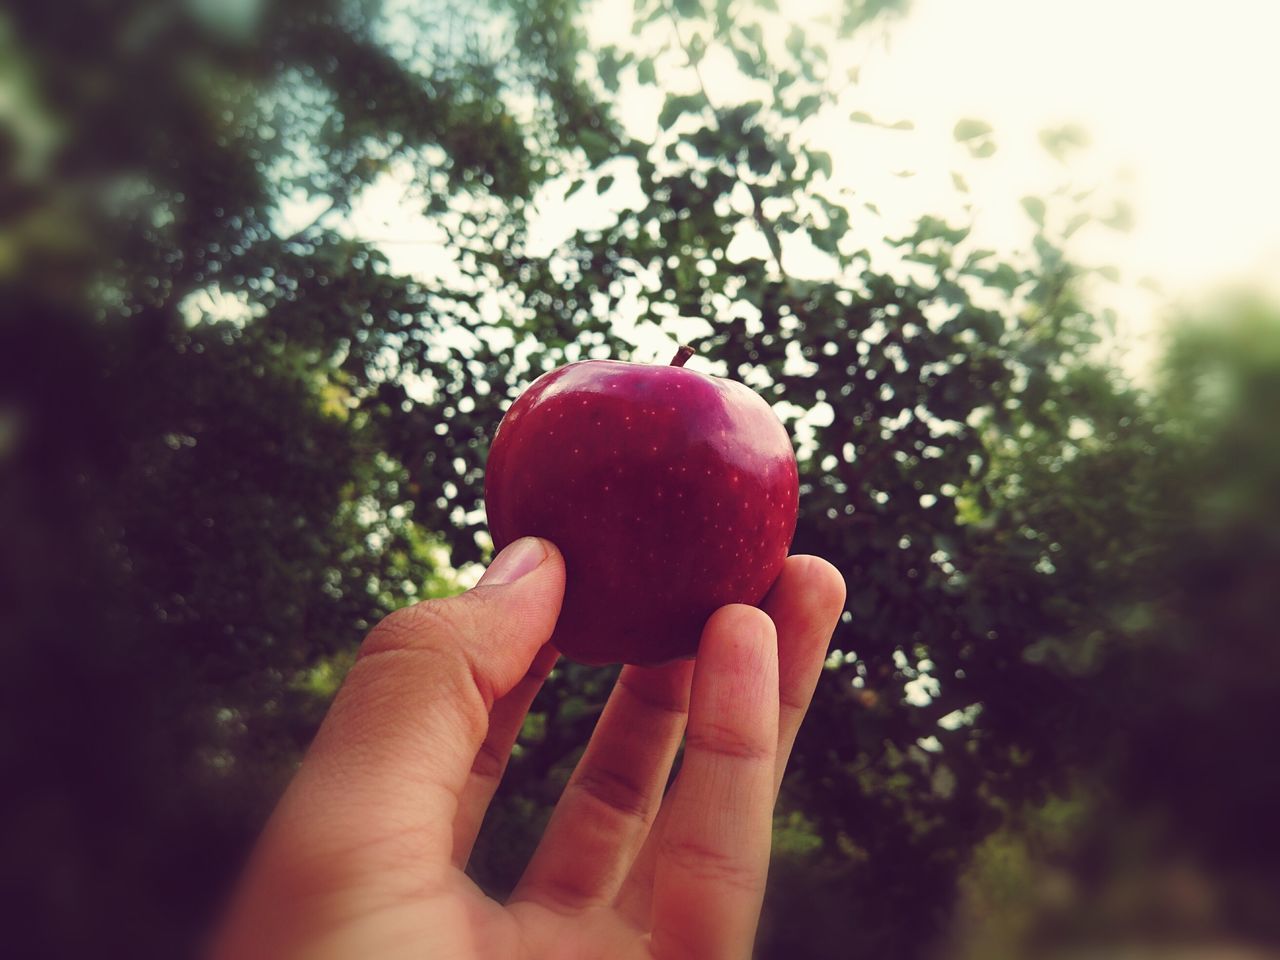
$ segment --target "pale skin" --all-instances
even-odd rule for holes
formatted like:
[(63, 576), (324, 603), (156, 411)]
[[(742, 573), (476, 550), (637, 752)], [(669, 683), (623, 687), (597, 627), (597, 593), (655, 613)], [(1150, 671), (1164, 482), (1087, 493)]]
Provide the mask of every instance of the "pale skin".
[[(218, 960), (375, 957), (379, 960), (743, 960), (751, 955), (768, 866), (773, 808), (794, 738), (810, 701), (844, 600), (844, 581), (833, 567), (816, 557), (791, 556), (760, 609), (735, 604), (718, 610), (706, 624), (697, 659), (654, 668), (625, 666), (524, 876), (506, 904), (489, 899), (468, 879), (464, 868), (529, 706), (558, 655), (548, 644), (563, 595), (565, 566), (551, 543), (526, 537), (497, 556), (477, 587), (458, 597), (419, 604), (394, 613), (373, 630), (261, 839), (212, 953)], [(663, 794), (680, 742), (686, 749), (676, 782)]]

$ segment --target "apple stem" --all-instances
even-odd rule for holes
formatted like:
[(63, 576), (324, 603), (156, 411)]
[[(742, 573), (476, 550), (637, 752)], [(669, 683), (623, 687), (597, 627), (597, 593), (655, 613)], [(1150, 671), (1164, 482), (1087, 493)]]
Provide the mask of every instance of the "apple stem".
[(673, 359), (670, 361), (670, 365), (678, 367), (683, 367), (689, 358), (695, 354), (695, 349), (686, 345), (680, 345)]

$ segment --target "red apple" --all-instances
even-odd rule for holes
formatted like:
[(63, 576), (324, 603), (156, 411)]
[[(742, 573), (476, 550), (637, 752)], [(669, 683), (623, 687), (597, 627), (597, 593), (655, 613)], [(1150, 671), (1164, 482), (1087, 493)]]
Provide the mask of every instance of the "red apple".
[(491, 534), (497, 549), (527, 534), (548, 538), (564, 552), (567, 574), (565, 600), (551, 641), (567, 657), (590, 665), (618, 662), (652, 665), (695, 655), (704, 622), (720, 605), (759, 602), (777, 577), (794, 535), (798, 498), (797, 465), (787, 432), (762, 398), (743, 384), (685, 369), (683, 363), (693, 351), (683, 347), (669, 367), (605, 360), (576, 362), (540, 376), (509, 408), (493, 440), (486, 471), (485, 500)]

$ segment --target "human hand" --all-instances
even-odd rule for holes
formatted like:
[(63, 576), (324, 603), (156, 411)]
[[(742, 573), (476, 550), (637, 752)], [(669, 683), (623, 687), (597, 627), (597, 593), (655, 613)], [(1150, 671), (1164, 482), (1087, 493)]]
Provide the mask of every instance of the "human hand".
[[(510, 545), (495, 559), (475, 589), (457, 597), (416, 604), (390, 615), (370, 633), (293, 781), (258, 844), (214, 954), (220, 960), (340, 958), (487, 960), (741, 959), (751, 954), (768, 865), (773, 807), (792, 744), (815, 687), (844, 598), (844, 582), (832, 566), (815, 557), (790, 557), (761, 609), (740, 605), (724, 606), (706, 624), (697, 659), (654, 668), (625, 666), (519, 886), (505, 905), (487, 898), (464, 873), (468, 856), (530, 704), (558, 656), (548, 644), (565, 587), (560, 553), (548, 542), (528, 537)], [(682, 737), (686, 748), (677, 780), (662, 796)]]

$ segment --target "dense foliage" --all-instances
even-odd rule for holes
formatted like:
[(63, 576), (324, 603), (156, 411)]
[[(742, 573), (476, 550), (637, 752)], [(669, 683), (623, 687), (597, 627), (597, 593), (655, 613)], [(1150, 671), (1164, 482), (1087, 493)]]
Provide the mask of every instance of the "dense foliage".
[[(1232, 890), (1232, 928), (1276, 935), (1260, 896), (1277, 891), (1255, 828), (1280, 797), (1263, 732), (1275, 728), (1274, 582), (1280, 572), (1274, 447), (1256, 411), (1275, 408), (1276, 327), (1255, 304), (1231, 311), (1235, 340), (1188, 325), (1155, 391), (1131, 388), (1094, 350), (1108, 325), (1087, 306), (1088, 271), (1063, 254), (1065, 241), (1091, 219), (1085, 197), (1027, 198), (1036, 241), (1016, 259), (973, 248), (967, 225), (923, 213), (908, 236), (886, 238), (873, 206), (827, 189), (833, 158), (807, 145), (804, 122), (837, 99), (820, 32), (848, 34), (903, 7), (883, 0), (847, 0), (827, 28), (779, 27), (770, 5), (639, 0), (633, 44), (589, 51), (574, 2), (507, 0), (463, 13), (446, 4), (300, 3), (166, 5), (132, 2), (22, 5), (0, 16), (0, 55), (12, 106), (0, 119), (0, 525), (0, 621), (8, 662), (1, 681), (6, 779), (4, 892), (56, 955), (175, 954), (206, 918), (313, 729), (363, 631), (395, 605), (457, 588), (455, 571), (486, 556), (480, 490), (488, 438), (506, 404), (538, 373), (583, 355), (646, 359), (646, 331), (692, 340), (707, 367), (747, 381), (778, 406), (801, 450), (802, 510), (795, 549), (829, 557), (848, 579), (849, 604), (783, 794), (764, 956), (918, 956), (948, 930), (974, 850), (1028, 826), (1050, 797), (1076, 797), (1080, 821), (1062, 855), (1103, 870), (1116, 818), (1176, 838)], [(511, 885), (608, 692), (609, 672), (563, 665), (535, 705), (473, 870), (496, 893)], [(420, 206), (422, 238), (445, 253), (439, 269), (397, 272), (377, 239), (353, 234), (350, 215), (370, 189), (391, 180)], [(529, 237), (530, 213), (549, 197), (616, 187), (640, 196), (603, 229), (576, 231), (548, 254)], [(772, 97), (712, 103), (697, 69), (710, 52), (729, 56)], [(619, 115), (620, 89), (662, 90), (656, 137), (639, 137)], [(956, 151), (976, 164), (996, 146), (985, 124), (959, 121)], [(802, 239), (831, 265), (826, 279), (798, 279), (788, 257)]]

